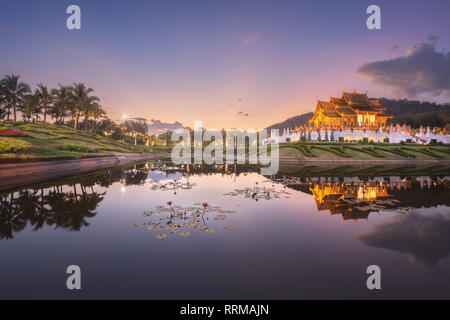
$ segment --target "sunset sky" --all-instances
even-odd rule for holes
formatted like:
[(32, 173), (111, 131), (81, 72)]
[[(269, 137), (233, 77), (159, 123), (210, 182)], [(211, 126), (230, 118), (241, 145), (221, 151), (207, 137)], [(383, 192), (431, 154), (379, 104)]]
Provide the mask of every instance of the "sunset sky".
[[(370, 96), (424, 98), (441, 102), (449, 101), (450, 79), (446, 78), (449, 56), (446, 52), (450, 47), (450, 0), (418, 1), (347, 0), (343, 1), (232, 0), (128, 1), (0, 0), (0, 75), (16, 73), (32, 86), (42, 82), (50, 86), (83, 82), (94, 88), (111, 119), (119, 119), (124, 112), (133, 117), (142, 117), (169, 122), (179, 121), (192, 127), (194, 120), (203, 120), (205, 127), (227, 128), (234, 127), (257, 129), (315, 109), (316, 98), (327, 100), (330, 95), (340, 95), (341, 90), (368, 91)], [(412, 82), (405, 76), (387, 82), (387, 77), (399, 77), (397, 65), (404, 65), (401, 60), (391, 60), (406, 55), (410, 55), (411, 71), (424, 65), (413, 61), (427, 61), (426, 68), (446, 73), (428, 79), (428, 69), (416, 71), (421, 77)], [(82, 31), (69, 31), (66, 27), (66, 8), (71, 4), (80, 5), (82, 12)], [(382, 9), (382, 30), (373, 31), (366, 29), (366, 7), (377, 3)], [(386, 61), (385, 64), (368, 65), (356, 73), (361, 66), (376, 61)]]

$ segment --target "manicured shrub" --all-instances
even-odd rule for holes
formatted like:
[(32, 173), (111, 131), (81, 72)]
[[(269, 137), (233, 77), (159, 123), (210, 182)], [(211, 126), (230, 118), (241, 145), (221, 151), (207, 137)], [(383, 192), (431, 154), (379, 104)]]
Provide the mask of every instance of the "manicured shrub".
[(10, 138), (6, 138), (0, 137), (0, 153), (16, 152), (23, 151), (27, 150), (31, 148), (31, 143), (18, 139)]
[(71, 144), (67, 144), (60, 146), (59, 149), (64, 151), (75, 152), (80, 152), (85, 153), (90, 152), (90, 149), (86, 147), (81, 145)]

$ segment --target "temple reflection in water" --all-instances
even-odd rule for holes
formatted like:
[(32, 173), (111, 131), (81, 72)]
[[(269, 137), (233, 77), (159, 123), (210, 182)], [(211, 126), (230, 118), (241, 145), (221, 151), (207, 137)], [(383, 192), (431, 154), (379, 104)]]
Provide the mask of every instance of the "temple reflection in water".
[[(97, 214), (97, 209), (111, 186), (119, 182), (124, 191), (129, 186), (144, 186), (141, 192), (158, 192), (162, 191), (183, 192), (195, 187), (200, 189), (199, 183), (190, 183), (189, 178), (197, 176), (219, 175), (234, 183), (240, 175), (246, 176), (255, 173), (255, 178), (244, 190), (249, 190), (250, 194), (249, 199), (258, 199), (259, 192), (264, 200), (276, 200), (280, 198), (280, 188), (288, 188), (312, 195), (315, 201), (318, 212), (329, 211), (331, 215), (342, 215), (342, 221), (366, 219), (374, 212), (405, 212), (412, 208), (445, 206), (450, 208), (450, 187), (447, 167), (428, 167), (424, 169), (412, 166), (391, 168), (381, 167), (358, 167), (354, 169), (350, 167), (312, 167), (302, 166), (291, 168), (284, 168), (285, 172), (296, 170), (295, 173), (266, 177), (257, 176), (260, 167), (253, 165), (205, 165), (177, 166), (167, 163), (157, 161), (122, 167), (117, 167), (93, 173), (25, 187), (0, 194), (0, 239), (13, 239), (15, 234), (30, 226), (33, 231), (37, 231), (46, 226), (73, 231), (79, 231), (89, 226), (91, 221)], [(255, 185), (261, 178), (271, 183), (271, 187), (265, 184)], [(346, 175), (354, 178), (332, 175), (345, 170)], [(228, 200), (237, 190), (227, 190)], [(393, 176), (393, 171), (402, 176)]]
[(396, 211), (403, 212), (413, 208), (429, 207), (433, 207), (441, 205), (449, 205), (450, 188), (449, 181), (446, 177), (440, 178), (421, 177), (407, 178), (394, 177), (384, 178), (375, 178), (370, 181), (362, 181), (357, 178), (347, 178), (342, 181), (337, 181), (332, 178), (315, 178), (307, 179), (307, 182), (302, 182), (297, 179), (287, 178), (283, 179), (287, 187), (312, 194), (315, 200), (318, 212), (323, 211), (329, 211), (331, 215), (342, 215), (342, 221), (348, 220), (352, 220), (356, 223), (360, 219), (368, 219), (370, 213), (386, 211)]

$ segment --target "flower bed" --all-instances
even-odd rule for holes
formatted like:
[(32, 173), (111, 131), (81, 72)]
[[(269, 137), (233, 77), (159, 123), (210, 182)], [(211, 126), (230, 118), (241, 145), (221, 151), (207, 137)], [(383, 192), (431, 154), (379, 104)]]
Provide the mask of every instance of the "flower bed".
[(27, 150), (31, 148), (31, 144), (29, 142), (18, 139), (6, 138), (0, 138), (0, 153), (14, 152), (23, 151)]
[(22, 137), (26, 136), (26, 134), (22, 132), (18, 131), (10, 130), (0, 130), (0, 136), (13, 137)]

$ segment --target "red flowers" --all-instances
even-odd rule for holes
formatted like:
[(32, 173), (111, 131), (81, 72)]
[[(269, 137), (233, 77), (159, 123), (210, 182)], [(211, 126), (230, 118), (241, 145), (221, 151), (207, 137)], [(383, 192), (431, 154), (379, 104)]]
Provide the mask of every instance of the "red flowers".
[(0, 136), (25, 136), (27, 135), (22, 132), (11, 130), (0, 130)]
[(172, 201), (168, 201), (167, 203), (170, 207), (173, 203)]
[(202, 203), (202, 206), (206, 208), (207, 206), (208, 208), (208, 203), (204, 202), (206, 203)]

